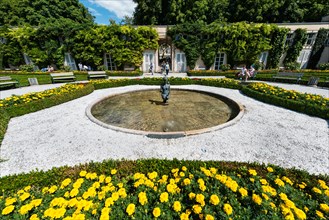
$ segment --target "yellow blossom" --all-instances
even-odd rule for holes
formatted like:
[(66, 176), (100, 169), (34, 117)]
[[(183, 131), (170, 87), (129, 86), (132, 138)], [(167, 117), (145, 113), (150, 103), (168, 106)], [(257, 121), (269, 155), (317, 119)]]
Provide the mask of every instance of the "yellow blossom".
[(1, 215), (8, 215), (9, 214), (14, 210), (15, 206), (14, 205), (10, 205), (8, 206), (7, 206), (3, 209), (1, 213), (3, 214)]
[(329, 208), (328, 204), (326, 204), (322, 203), (321, 205), (320, 203), (320, 209), (327, 213), (329, 213)]
[(173, 207), (174, 211), (179, 212), (181, 211), (181, 203), (179, 201), (175, 201), (173, 205)]
[(223, 209), (224, 211), (227, 215), (231, 215), (233, 211), (233, 210), (230, 204), (226, 203), (226, 205), (225, 203)]
[(261, 197), (260, 196), (256, 194), (252, 194), (252, 199), (256, 204), (261, 205), (262, 201)]
[(248, 195), (248, 191), (245, 189), (243, 188), (241, 188), (238, 190), (242, 197), (246, 197)]
[(154, 208), (152, 214), (153, 212), (153, 216), (157, 218), (158, 217), (161, 215), (161, 209), (159, 207), (155, 207), (157, 208)]
[(200, 214), (202, 210), (202, 207), (199, 205), (193, 205), (192, 209), (193, 207), (193, 212), (196, 214)]
[(257, 174), (256, 170), (252, 169), (250, 169), (248, 170), (249, 174), (250, 174), (254, 176), (258, 175)]
[(211, 215), (207, 214), (205, 218), (205, 220), (215, 220), (215, 218)]
[(126, 213), (127, 212), (129, 216), (133, 215), (135, 211), (135, 205), (131, 203), (131, 204), (128, 205), (126, 209)]
[(166, 192), (164, 192), (160, 194), (160, 202), (165, 203), (163, 202), (168, 202), (168, 200), (169, 194)]
[(218, 205), (220, 201), (219, 197), (216, 195), (214, 194), (210, 196), (210, 203), (214, 205)]

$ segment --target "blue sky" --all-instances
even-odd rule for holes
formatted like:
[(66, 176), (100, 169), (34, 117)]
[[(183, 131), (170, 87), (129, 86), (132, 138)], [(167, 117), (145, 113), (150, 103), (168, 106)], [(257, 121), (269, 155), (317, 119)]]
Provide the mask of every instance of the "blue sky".
[(109, 24), (109, 19), (114, 19), (117, 23), (121, 21), (125, 15), (132, 16), (132, 14), (136, 5), (132, 0), (79, 0), (91, 13), (95, 18), (95, 22), (98, 24)]

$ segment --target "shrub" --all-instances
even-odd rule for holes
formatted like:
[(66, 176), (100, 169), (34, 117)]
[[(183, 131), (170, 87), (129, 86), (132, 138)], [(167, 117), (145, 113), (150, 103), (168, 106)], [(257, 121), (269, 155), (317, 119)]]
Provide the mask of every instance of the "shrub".
[(319, 64), (319, 69), (322, 70), (329, 70), (329, 63), (322, 63), (324, 64)]
[(223, 71), (226, 71), (231, 69), (231, 65), (229, 64), (223, 64), (219, 66), (221, 67), (219, 68)]
[(288, 62), (290, 63), (286, 63), (285, 66), (285, 70), (299, 70), (300, 68), (300, 63), (296, 62)]
[(27, 65), (21, 65), (20, 68), (21, 71), (29, 72), (33, 72), (34, 70), (34, 65), (33, 64), (29, 64)]

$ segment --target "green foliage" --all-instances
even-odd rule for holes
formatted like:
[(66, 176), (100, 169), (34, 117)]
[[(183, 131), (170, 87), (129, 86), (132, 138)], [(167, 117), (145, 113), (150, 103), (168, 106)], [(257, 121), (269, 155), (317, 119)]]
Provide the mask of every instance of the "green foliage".
[(162, 1), (158, 0), (153, 1), (149, 0), (134, 0), (137, 5), (134, 14), (134, 24), (141, 25), (173, 25), (185, 23), (203, 22), (209, 24), (215, 21), (238, 22), (245, 21), (259, 23), (273, 23), (296, 22), (320, 22), (322, 17), (328, 15), (329, 7), (328, 1), (322, 0), (315, 0), (311, 1), (305, 0), (293, 0), (289, 1), (277, 0), (260, 0), (256, 1), (252, 0), (181, 0)]
[(322, 28), (318, 31), (317, 36), (315, 42), (312, 48), (312, 53), (311, 51), (310, 57), (308, 63), (308, 68), (311, 69), (315, 69), (320, 59), (325, 46), (324, 44), (329, 35), (329, 29), (326, 29)]
[(28, 64), (30, 65), (22, 65), (18, 68), (22, 71), (31, 72), (35, 71), (34, 70), (34, 65), (32, 64)]
[(287, 54), (284, 61), (285, 65), (288, 63), (296, 62), (299, 55), (302, 50), (307, 38), (307, 33), (305, 29), (299, 29), (301, 28), (294, 30), (294, 36), (293, 40), (292, 45), (289, 45), (287, 52)]
[(186, 24), (177, 25), (169, 29), (168, 34), (173, 40), (173, 43), (181, 50), (185, 52), (188, 66), (193, 69), (196, 61), (200, 55), (205, 64), (208, 69), (213, 63), (216, 55), (220, 52), (226, 52), (229, 64), (232, 66), (235, 64), (246, 63), (250, 65), (256, 61), (260, 53), (271, 48), (270, 43), (271, 32), (277, 28), (275, 25), (261, 24), (250, 24), (243, 22), (238, 23), (229, 24), (221, 23), (214, 23), (207, 25), (200, 23)]
[(261, 101), (279, 106), (299, 112), (314, 116), (320, 117), (325, 119), (329, 119), (329, 101), (322, 97), (323, 96), (309, 94), (305, 93), (299, 93), (295, 91), (291, 91), (282, 89), (278, 87), (270, 86), (266, 84), (260, 83), (254, 83), (242, 88), (242, 92), (247, 95)]
[(62, 1), (54, 0), (35, 0), (31, 1), (21, 0), (17, 0), (13, 1), (9, 0), (1, 0), (0, 9), (0, 26), (6, 24), (12, 26), (19, 26), (28, 24), (32, 26), (37, 26), (52, 22), (50, 19), (56, 20), (61, 19), (69, 20), (70, 22), (74, 22), (84, 24), (89, 24), (93, 23), (93, 17), (85, 7), (77, 0)]
[(106, 71), (106, 73), (110, 76), (126, 76), (128, 77), (131, 76), (129, 77), (134, 76), (140, 76), (144, 73), (140, 70), (137, 70), (133, 71)]
[(329, 63), (323, 63), (319, 65), (319, 69), (322, 70), (329, 70)]
[(284, 46), (287, 34), (289, 31), (289, 29), (285, 28), (274, 28), (273, 32), (272, 33), (271, 40), (270, 44), (272, 47), (269, 52), (269, 57), (267, 65), (269, 69), (275, 69), (279, 67), (280, 58), (284, 52), (285, 46)]
[(229, 64), (222, 64), (220, 67), (220, 68), (222, 71), (226, 71), (231, 69), (231, 65)]
[(285, 63), (285, 70), (299, 70), (300, 68), (300, 63), (299, 63), (295, 61), (296, 62), (293, 62)]
[(131, 26), (120, 26), (114, 23), (108, 26), (95, 26), (89, 29), (79, 31), (77, 35), (74, 38), (74, 47), (72, 52), (76, 59), (89, 64), (93, 67), (101, 66), (103, 63), (103, 58), (105, 53), (110, 54), (118, 68), (122, 70), (125, 64), (129, 64), (138, 67), (142, 65), (143, 53), (145, 49), (157, 49), (158, 45), (158, 35), (155, 29), (151, 27), (141, 27), (135, 28)]

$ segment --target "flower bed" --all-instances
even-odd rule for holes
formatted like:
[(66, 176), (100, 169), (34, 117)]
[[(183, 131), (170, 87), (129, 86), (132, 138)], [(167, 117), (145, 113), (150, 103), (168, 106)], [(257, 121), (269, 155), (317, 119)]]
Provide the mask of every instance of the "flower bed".
[(257, 99), (261, 101), (290, 109), (296, 111), (326, 119), (329, 119), (329, 98), (325, 98), (319, 95), (310, 94), (304, 93), (300, 93), (296, 91), (292, 90), (286, 90), (279, 87), (273, 86), (263, 83), (252, 83), (247, 86), (242, 88), (242, 92), (247, 95)]
[(41, 92), (30, 93), (18, 96), (14, 95), (0, 100), (0, 120), (1, 124), (0, 129), (0, 143), (2, 142), (9, 120), (12, 117), (20, 116), (29, 113), (44, 109), (78, 98), (91, 93), (94, 89), (91, 84), (66, 84), (66, 85), (56, 88), (48, 90)]
[[(155, 171), (144, 173), (136, 172), (130, 175), (123, 175), (119, 170), (112, 168), (105, 170), (107, 174), (100, 174), (95, 172), (77, 171), (79, 175), (75, 178), (67, 178), (56, 184), (51, 184), (45, 187), (26, 186), (19, 189), (14, 193), (4, 192), (0, 199), (0, 215), (1, 219), (108, 219), (152, 219), (156, 218), (163, 219), (295, 219), (325, 219), (329, 217), (329, 188), (326, 182), (321, 179), (296, 181), (283, 174), (274, 167), (268, 167), (258, 174), (256, 169), (242, 167), (236, 172), (225, 172), (219, 167), (212, 166), (208, 168), (200, 166), (181, 166), (180, 168), (174, 167), (167, 173), (159, 173)], [(144, 162), (140, 161), (142, 167)]]

